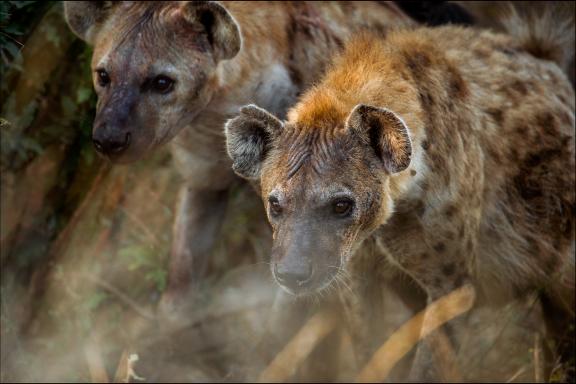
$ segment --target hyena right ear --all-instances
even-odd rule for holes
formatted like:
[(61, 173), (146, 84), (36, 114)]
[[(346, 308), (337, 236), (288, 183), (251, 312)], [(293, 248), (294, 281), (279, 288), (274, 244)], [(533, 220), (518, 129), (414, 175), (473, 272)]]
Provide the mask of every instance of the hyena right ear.
[(385, 108), (377, 107), (363, 104), (359, 104), (352, 111), (347, 119), (346, 126), (364, 142), (370, 146), (374, 151), (376, 155), (382, 162), (386, 171), (390, 174), (397, 173), (406, 169), (410, 164), (412, 153), (412, 145), (409, 133), (408, 128), (402, 119), (392, 111)]
[(190, 22), (202, 26), (208, 36), (208, 40), (212, 46), (214, 56), (217, 61), (230, 59), (236, 56), (240, 50), (241, 46), (241, 40), (240, 27), (229, 12), (220, 3), (213, 1), (190, 1), (185, 3), (183, 10), (185, 18)]
[(64, 1), (64, 10), (65, 18), (71, 30), (81, 39), (90, 44), (94, 44), (94, 39), (100, 24), (105, 18), (112, 6), (109, 1)]
[(225, 134), (228, 154), (233, 162), (233, 169), (238, 175), (247, 179), (258, 179), (260, 175), (262, 164), (269, 150), (273, 140), (278, 136), (283, 128), (283, 123), (271, 114), (264, 110), (254, 105), (249, 105), (241, 108), (239, 116), (228, 121), (225, 126)]

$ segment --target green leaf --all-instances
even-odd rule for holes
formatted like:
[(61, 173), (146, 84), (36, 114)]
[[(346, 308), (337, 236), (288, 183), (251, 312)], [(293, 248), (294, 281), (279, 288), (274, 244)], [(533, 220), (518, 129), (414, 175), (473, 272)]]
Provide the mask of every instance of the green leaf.
[(156, 287), (159, 292), (163, 292), (165, 289), (167, 281), (167, 271), (158, 268), (148, 272), (145, 276), (146, 280), (153, 281), (156, 285)]
[(108, 294), (104, 292), (100, 291), (96, 291), (96, 292), (89, 296), (84, 305), (88, 311), (92, 311), (98, 308), (100, 304), (108, 298)]
[(72, 99), (68, 96), (64, 96), (63, 98), (62, 96), (62, 106), (64, 111), (66, 115), (70, 116), (74, 114), (77, 110), (77, 106)]
[(92, 89), (88, 88), (79, 88), (77, 91), (76, 99), (78, 103), (83, 103), (89, 100), (92, 95)]
[(145, 246), (136, 244), (134, 245), (130, 245), (126, 247), (121, 248), (118, 252), (119, 257), (123, 259), (127, 264), (129, 270), (133, 271), (143, 267), (149, 267), (154, 265), (154, 255), (149, 248)]

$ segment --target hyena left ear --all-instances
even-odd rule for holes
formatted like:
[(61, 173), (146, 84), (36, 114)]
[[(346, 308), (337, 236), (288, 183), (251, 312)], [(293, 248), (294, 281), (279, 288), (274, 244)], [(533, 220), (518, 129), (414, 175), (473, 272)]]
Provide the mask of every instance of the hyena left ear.
[(229, 156), (233, 162), (233, 169), (238, 175), (247, 179), (258, 179), (260, 175), (262, 164), (271, 147), (273, 141), (280, 133), (283, 128), (283, 123), (271, 114), (264, 110), (254, 105), (250, 105), (240, 108), (240, 115), (228, 121), (225, 126), (225, 131), (227, 150)]
[(225, 8), (217, 2), (211, 1), (189, 1), (184, 6), (183, 13), (185, 18), (192, 23), (197, 23), (202, 26), (208, 35), (208, 39), (213, 48), (213, 52), (216, 62), (223, 60), (230, 59), (237, 55), (241, 47), (241, 38), (239, 25)]
[(71, 30), (81, 39), (90, 44), (94, 44), (94, 39), (97, 33), (101, 23), (105, 20), (113, 7), (109, 2), (99, 1), (64, 1), (64, 12), (65, 18)]
[(364, 142), (372, 147), (376, 154), (382, 161), (386, 170), (391, 174), (399, 172), (407, 168), (410, 164), (412, 152), (412, 146), (407, 127), (401, 118), (391, 111), (387, 109), (362, 104), (358, 104), (352, 111), (347, 119), (346, 126), (359, 137)]

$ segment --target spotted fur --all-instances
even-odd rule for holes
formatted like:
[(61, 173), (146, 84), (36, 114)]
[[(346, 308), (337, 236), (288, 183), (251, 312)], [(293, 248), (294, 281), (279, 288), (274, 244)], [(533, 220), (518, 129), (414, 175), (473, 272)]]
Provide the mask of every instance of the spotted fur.
[[(360, 276), (384, 270), (388, 263), (410, 276), (433, 300), (467, 283), (474, 287), (481, 301), (504, 302), (535, 291), (555, 303), (547, 318), (562, 318), (569, 324), (574, 322), (574, 234), (575, 224), (574, 119), (574, 91), (562, 70), (553, 62), (540, 59), (519, 38), (457, 27), (393, 32), (385, 38), (367, 34), (359, 36), (347, 45), (318, 85), (303, 95), (298, 104), (289, 111), (286, 124), (261, 165), (261, 190), (269, 211), (268, 195), (281, 196), (285, 216), (270, 219), (277, 239), (286, 237), (285, 231), (297, 231), (298, 223), (313, 222), (334, 234), (324, 252), (333, 253), (331, 263)], [(357, 201), (354, 213), (343, 229), (320, 219), (320, 190), (344, 190)], [(382, 257), (360, 258), (354, 254), (366, 238), (374, 238)], [(328, 148), (324, 151), (308, 151), (306, 163), (294, 171), (293, 148)], [(418, 378), (431, 379), (431, 366), (419, 366)], [(377, 138), (358, 140), (358, 130), (377, 132)], [(428, 361), (423, 347), (417, 351), (416, 362)], [(314, 172), (313, 162), (321, 162), (326, 172)], [(319, 276), (318, 290), (326, 286), (326, 276)], [(321, 250), (313, 249), (321, 260), (330, 259)], [(366, 118), (367, 110), (379, 117)]]

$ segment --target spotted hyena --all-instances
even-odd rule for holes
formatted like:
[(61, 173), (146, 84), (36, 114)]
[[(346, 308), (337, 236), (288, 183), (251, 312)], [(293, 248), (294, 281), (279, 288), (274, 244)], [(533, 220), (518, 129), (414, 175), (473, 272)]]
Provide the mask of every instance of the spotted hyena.
[(202, 1), (167, 2), (86, 2), (65, 2), (65, 14), (70, 27), (78, 36), (94, 46), (92, 62), (93, 79), (98, 101), (92, 136), (96, 150), (113, 162), (122, 163), (138, 159), (169, 141), (176, 166), (185, 179), (180, 195), (171, 254), (168, 288), (163, 301), (164, 314), (174, 313), (182, 303), (189, 283), (203, 274), (210, 251), (219, 234), (219, 229), (225, 210), (227, 191), (238, 180), (230, 169), (225, 150), (223, 126), (245, 103), (256, 103), (281, 116), (301, 92), (319, 75), (331, 54), (338, 50), (351, 32), (364, 28), (383, 30), (392, 27), (410, 25), (415, 22), (391, 2), (224, 2)]
[[(574, 91), (562, 70), (545, 56), (548, 51), (535, 43), (535, 30), (526, 29), (527, 35), (515, 37), (459, 27), (397, 31), (382, 37), (364, 33), (352, 40), (315, 87), (305, 93), (283, 121), (255, 105), (248, 105), (226, 125), (227, 147), (235, 171), (244, 178), (260, 180), (262, 197), (273, 231), (272, 271), (278, 283), (293, 294), (309, 294), (331, 287), (343, 270), (350, 272), (353, 288), (361, 291), (363, 282), (352, 276), (377, 274), (390, 264), (417, 283), (430, 302), (464, 285), (474, 288), (476, 301), (504, 302), (535, 291), (540, 295), (549, 330), (561, 344), (574, 323), (574, 243), (575, 201), (574, 140)], [(418, 348), (412, 373), (414, 379), (435, 377), (425, 343)], [(357, 251), (368, 238), (376, 243), (378, 252), (362, 259)], [(571, 354), (570, 339), (559, 347), (563, 353)], [(366, 327), (356, 326), (352, 330), (361, 339)], [(356, 311), (362, 311), (362, 292), (357, 296)], [(462, 327), (465, 321), (460, 319), (450, 322), (452, 328)], [(434, 332), (426, 340), (431, 343), (439, 334)]]

